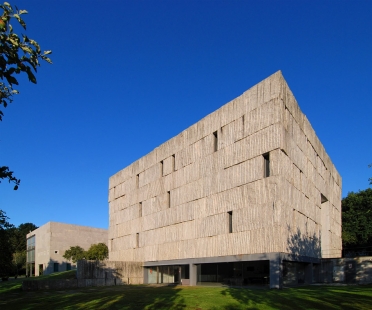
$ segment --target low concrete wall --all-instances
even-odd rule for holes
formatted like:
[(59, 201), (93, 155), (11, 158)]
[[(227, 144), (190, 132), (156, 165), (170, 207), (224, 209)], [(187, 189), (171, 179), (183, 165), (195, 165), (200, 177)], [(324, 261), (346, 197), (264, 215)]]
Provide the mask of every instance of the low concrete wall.
[(332, 268), (332, 282), (339, 283), (343, 283), (368, 284), (372, 283), (372, 256), (366, 256), (364, 257), (347, 258), (335, 259), (329, 259), (333, 263), (329, 266)]
[(372, 256), (366, 256), (364, 257), (347, 258), (327, 259), (323, 259), (320, 265), (316, 266), (314, 272), (314, 283), (334, 283), (357, 284), (368, 284), (372, 283)]
[(77, 279), (82, 280), (82, 279), (89, 280), (101, 280), (101, 282), (110, 283), (116, 283), (114, 284), (105, 284), (108, 285), (131, 284), (143, 284), (144, 272), (143, 267), (143, 263), (139, 262), (128, 262), (102, 261), (104, 262), (96, 261), (92, 261), (80, 260), (77, 264)]
[(22, 284), (22, 289), (25, 291), (46, 290), (51, 289), (61, 289), (96, 286), (111, 286), (116, 285), (139, 284), (143, 284), (143, 264), (139, 262), (120, 262), (106, 261), (102, 262), (98, 261), (91, 261), (81, 260), (77, 262), (76, 279), (44, 280), (24, 280)]

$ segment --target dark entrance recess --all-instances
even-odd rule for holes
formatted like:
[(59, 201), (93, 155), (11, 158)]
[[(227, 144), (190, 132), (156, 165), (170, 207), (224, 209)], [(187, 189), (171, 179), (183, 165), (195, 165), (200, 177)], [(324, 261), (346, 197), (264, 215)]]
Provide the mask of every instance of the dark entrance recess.
[(197, 266), (197, 285), (220, 285), (243, 286), (247, 286), (258, 285), (262, 286), (269, 285), (270, 280), (269, 275), (269, 261), (249, 261), (245, 262), (214, 263), (206, 264), (201, 264)]
[(356, 262), (354, 261), (347, 261), (346, 260), (344, 269), (345, 277), (345, 282), (348, 283), (355, 283), (356, 281)]

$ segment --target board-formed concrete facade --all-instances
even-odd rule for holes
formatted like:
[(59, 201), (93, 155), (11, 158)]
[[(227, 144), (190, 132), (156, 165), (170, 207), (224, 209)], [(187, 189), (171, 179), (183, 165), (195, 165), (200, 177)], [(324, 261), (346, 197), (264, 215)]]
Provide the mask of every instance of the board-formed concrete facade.
[(49, 274), (58, 271), (66, 271), (77, 266), (63, 257), (64, 253), (72, 246), (79, 246), (87, 251), (92, 244), (103, 243), (107, 244), (108, 238), (108, 230), (90, 227), (54, 222), (49, 222), (26, 235), (27, 241), (27, 274), (32, 276), (34, 275)]
[[(269, 260), (269, 279), (271, 287), (280, 287), (293, 265), (283, 266), (283, 262), (303, 262), (312, 266), (304, 266), (307, 282), (312, 282), (315, 272), (314, 266), (323, 258), (341, 257), (341, 178), (308, 120), (299, 107), (282, 75), (279, 71), (250, 89), (111, 177), (109, 181), (109, 260), (142, 262), (146, 268), (154, 267), (144, 278), (145, 283), (150, 279), (155, 266), (185, 264), (189, 266), (189, 284), (196, 284), (203, 276), (195, 279), (198, 265), (208, 263)], [(247, 267), (248, 272), (255, 267)]]

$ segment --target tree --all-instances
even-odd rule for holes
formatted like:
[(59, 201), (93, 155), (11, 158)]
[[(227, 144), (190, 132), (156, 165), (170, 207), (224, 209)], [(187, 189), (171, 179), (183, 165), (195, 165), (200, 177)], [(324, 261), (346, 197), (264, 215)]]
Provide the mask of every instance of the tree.
[(11, 231), (10, 241), (11, 243), (13, 253), (17, 252), (21, 252), (26, 250), (26, 235), (32, 231), (38, 228), (35, 224), (31, 223), (23, 223), (18, 226), (19, 227), (14, 227), (10, 229)]
[(24, 251), (21, 251), (13, 253), (13, 265), (16, 277), (20, 274), (20, 270), (24, 269), (26, 265), (26, 258), (27, 254), (26, 250), (22, 250)]
[(68, 260), (72, 260), (73, 263), (75, 263), (79, 260), (83, 259), (92, 260), (104, 260), (108, 258), (108, 248), (106, 244), (102, 243), (97, 243), (99, 244), (95, 244), (91, 245), (88, 251), (86, 251), (82, 248), (79, 246), (73, 246), (69, 248), (71, 249), (66, 250), (64, 255), (62, 256)]
[(73, 263), (76, 263), (78, 260), (85, 259), (86, 253), (83, 248), (82, 248), (79, 246), (73, 246), (69, 248), (71, 249), (66, 250), (63, 256), (65, 258), (69, 260), (72, 260)]
[(7, 217), (5, 212), (1, 210), (0, 211), (0, 277), (4, 279), (5, 278), (9, 277), (12, 271), (12, 253), (10, 241), (9, 236), (9, 229), (13, 227), (8, 221), (9, 218)]
[[(0, 107), (6, 108), (13, 100), (13, 96), (19, 93), (18, 90), (14, 89), (12, 85), (19, 85), (15, 75), (23, 73), (26, 74), (30, 82), (36, 84), (36, 79), (34, 73), (38, 72), (36, 67), (40, 66), (39, 60), (43, 60), (49, 63), (53, 63), (47, 56), (52, 51), (46, 51), (42, 52), (39, 43), (23, 34), (21, 39), (17, 34), (13, 32), (13, 28), (11, 24), (13, 18), (26, 30), (26, 24), (20, 16), (29, 13), (25, 10), (19, 10), (16, 6), (14, 10), (9, 3), (5, 2), (0, 6), (3, 11), (0, 21)], [(8, 166), (0, 166), (0, 182), (4, 179), (15, 184), (14, 189), (17, 190), (21, 179), (17, 179), (10, 170)], [(0, 120), (1, 122), (4, 114), (0, 109)]]
[(342, 200), (342, 233), (343, 247), (347, 250), (356, 250), (353, 252), (360, 252), (364, 250), (371, 251), (372, 249), (372, 189), (368, 188), (357, 193), (351, 192)]
[(93, 244), (86, 253), (86, 259), (91, 260), (100, 260), (100, 261), (104, 260), (108, 258), (108, 248), (106, 244), (102, 243), (97, 243), (99, 244)]

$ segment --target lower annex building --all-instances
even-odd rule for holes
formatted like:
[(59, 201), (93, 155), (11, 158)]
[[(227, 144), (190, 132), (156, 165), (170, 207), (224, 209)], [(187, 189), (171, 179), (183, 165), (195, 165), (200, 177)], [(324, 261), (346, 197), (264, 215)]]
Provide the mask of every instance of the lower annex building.
[(279, 71), (242, 94), (114, 175), (109, 179), (109, 260), (142, 262), (144, 269), (143, 283), (181, 283), (185, 285), (196, 285), (225, 283), (231, 285), (246, 285), (259, 284), (277, 288), (283, 285), (316, 282), (319, 275), (321, 259), (341, 257), (341, 178), (308, 120), (301, 111), (281, 72)]
[(28, 276), (36, 276), (49, 274), (55, 272), (70, 270), (76, 268), (76, 264), (63, 258), (64, 253), (72, 246), (79, 246), (86, 250), (88, 250), (92, 244), (103, 243), (107, 244), (108, 236), (108, 231), (104, 229), (54, 222), (49, 222), (27, 234), (27, 245), (26, 272)]

